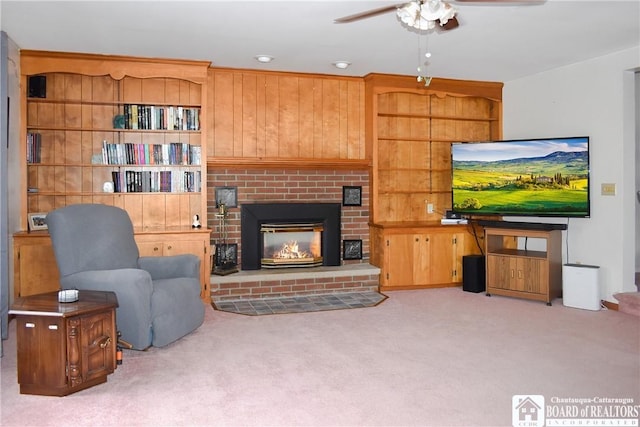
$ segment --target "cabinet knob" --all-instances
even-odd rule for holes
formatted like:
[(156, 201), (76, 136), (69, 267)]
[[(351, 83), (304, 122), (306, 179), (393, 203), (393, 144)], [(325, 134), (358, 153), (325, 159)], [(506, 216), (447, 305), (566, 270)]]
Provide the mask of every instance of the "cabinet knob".
[(153, 249), (156, 253), (159, 249), (158, 247), (154, 247)]
[(25, 323), (25, 327), (28, 328), (35, 328), (35, 324), (30, 322), (26, 322), (28, 323)]
[(168, 249), (171, 250), (172, 248), (171, 244), (170, 246), (169, 244)]

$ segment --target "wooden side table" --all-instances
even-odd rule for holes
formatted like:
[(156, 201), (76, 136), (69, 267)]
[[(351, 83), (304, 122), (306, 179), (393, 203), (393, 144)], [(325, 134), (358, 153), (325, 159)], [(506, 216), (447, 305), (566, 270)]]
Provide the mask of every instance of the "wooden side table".
[(18, 379), (21, 394), (64, 396), (107, 381), (107, 375), (113, 373), (116, 367), (116, 352), (117, 336), (115, 310), (118, 305), (117, 298), (113, 292), (91, 291), (79, 291), (79, 300), (71, 303), (59, 303), (57, 292), (34, 295), (16, 299), (9, 313), (16, 316), (18, 372)]

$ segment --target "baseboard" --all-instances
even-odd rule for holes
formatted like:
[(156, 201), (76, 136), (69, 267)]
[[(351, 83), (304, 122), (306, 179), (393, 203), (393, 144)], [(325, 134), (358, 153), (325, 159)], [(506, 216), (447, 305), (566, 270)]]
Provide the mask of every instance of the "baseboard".
[(604, 300), (601, 301), (601, 302), (607, 309), (611, 310), (618, 311), (618, 304)]
[(417, 285), (412, 285), (390, 286), (386, 286), (380, 285), (380, 291), (390, 291), (399, 290), (397, 291), (405, 290), (409, 290), (432, 289), (440, 288), (457, 287), (461, 287), (461, 283), (445, 283), (443, 284)]

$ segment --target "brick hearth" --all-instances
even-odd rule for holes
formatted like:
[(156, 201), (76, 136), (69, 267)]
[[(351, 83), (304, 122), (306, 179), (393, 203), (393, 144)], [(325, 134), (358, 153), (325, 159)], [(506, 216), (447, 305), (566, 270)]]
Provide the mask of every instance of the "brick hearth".
[(327, 293), (346, 292), (378, 291), (380, 268), (367, 264), (354, 264), (335, 267), (322, 267), (287, 269), (242, 271), (226, 276), (211, 276), (211, 295), (214, 302), (227, 300), (250, 299), (270, 297), (297, 296)]

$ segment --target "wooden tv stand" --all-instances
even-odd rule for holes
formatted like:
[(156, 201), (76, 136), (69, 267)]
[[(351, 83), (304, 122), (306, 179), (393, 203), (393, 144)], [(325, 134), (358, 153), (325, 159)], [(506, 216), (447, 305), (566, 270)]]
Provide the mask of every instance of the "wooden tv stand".
[[(522, 298), (545, 302), (550, 306), (553, 299), (561, 296), (562, 280), (561, 229), (532, 229), (498, 228), (486, 227), (485, 232), (486, 279), (486, 296), (497, 295)], [(546, 249), (540, 250), (527, 250), (527, 239), (540, 239), (544, 241)]]

